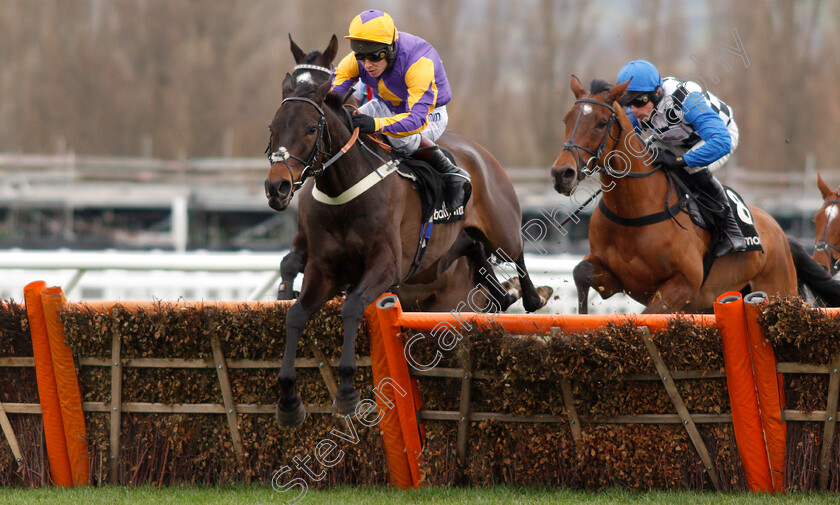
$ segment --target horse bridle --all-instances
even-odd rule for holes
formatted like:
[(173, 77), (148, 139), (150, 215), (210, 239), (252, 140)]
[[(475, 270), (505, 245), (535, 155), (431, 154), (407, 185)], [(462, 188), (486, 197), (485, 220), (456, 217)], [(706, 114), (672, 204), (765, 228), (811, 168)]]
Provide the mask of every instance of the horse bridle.
[[(339, 155), (335, 156), (327, 163), (323, 163), (319, 169), (313, 171), (312, 167), (316, 164), (316, 157), (320, 161), (324, 155), (329, 156), (331, 151), (331, 139), (327, 126), (326, 117), (321, 107), (311, 99), (303, 97), (287, 97), (281, 103), (281, 107), (288, 102), (303, 102), (312, 105), (318, 112), (320, 117), (317, 128), (317, 137), (312, 150), (306, 160), (290, 153), (286, 147), (280, 146), (276, 151), (270, 152), (272, 139), (270, 133), (268, 145), (265, 151), (271, 164), (283, 162), (288, 171), (294, 188), (300, 188), (307, 178), (321, 174), (344, 151), (339, 151)], [(295, 181), (292, 170), (288, 163), (289, 158), (295, 160), (304, 165), (299, 181)], [(324, 143), (325, 131), (326, 133), (326, 150), (322, 150), (320, 146)]]
[[(612, 139), (616, 143), (620, 141), (621, 133), (621, 125), (618, 121), (619, 129), (618, 137), (612, 137), (612, 128), (614, 123), (617, 123), (617, 118), (614, 106), (600, 101), (587, 98), (575, 100), (575, 104), (594, 104), (607, 108), (611, 113), (604, 136), (596, 152), (576, 143), (575, 138), (579, 122), (583, 112), (583, 107), (580, 108), (572, 130), (570, 140), (564, 143), (562, 151), (570, 151), (576, 160), (577, 167), (577, 179), (582, 180), (584, 176), (594, 172), (597, 168), (597, 161), (603, 154), (608, 139)], [(584, 151), (591, 157), (584, 162), (583, 157), (580, 151)], [(596, 161), (596, 167), (589, 167), (592, 160)]]
[(332, 74), (332, 70), (329, 68), (323, 66), (311, 64), (297, 64), (292, 71), (292, 75), (293, 73), (299, 70), (313, 70), (327, 74), (328, 76)]
[[(827, 219), (819, 239), (815, 245), (815, 251), (823, 251), (828, 260), (828, 267), (829, 275), (832, 276), (840, 269), (840, 255), (836, 259), (832, 252), (840, 253), (840, 248), (834, 245), (829, 243), (824, 239), (830, 219)], [(840, 204), (840, 200), (825, 200), (824, 205), (836, 205)]]

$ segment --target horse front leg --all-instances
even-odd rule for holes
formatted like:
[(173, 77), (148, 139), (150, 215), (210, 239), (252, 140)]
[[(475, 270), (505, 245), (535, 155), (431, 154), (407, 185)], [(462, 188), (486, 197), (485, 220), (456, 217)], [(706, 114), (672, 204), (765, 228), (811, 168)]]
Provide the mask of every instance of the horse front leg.
[(682, 273), (678, 273), (659, 286), (659, 287), (648, 303), (643, 313), (648, 314), (653, 314), (674, 313), (680, 311), (695, 300), (699, 292), (699, 288), (692, 285), (689, 281)]
[(355, 354), (356, 335), (366, 307), (372, 303), (392, 285), (398, 281), (394, 257), (388, 258), (378, 254), (378, 258), (371, 258), (359, 284), (347, 296), (342, 306), (342, 315), (344, 334), (342, 349), (338, 370), (339, 374), (339, 384), (335, 399), (334, 406), (337, 412), (342, 415), (352, 414), (359, 402), (360, 394), (354, 388), (354, 379), (357, 369)]
[(289, 309), (286, 315), (286, 337), (285, 348), (280, 372), (278, 376), (278, 385), (280, 392), (276, 410), (276, 416), (278, 423), (281, 427), (296, 427), (302, 423), (306, 415), (305, 407), (295, 389), (296, 376), (295, 367), (296, 352), (300, 336), (311, 314), (319, 309), (332, 297), (337, 293), (330, 279), (325, 279), (318, 270), (307, 268), (300, 297)]
[(578, 314), (588, 314), (588, 297), (594, 276), (594, 267), (590, 261), (585, 259), (576, 265), (573, 271), (573, 277), (577, 292), (578, 304)]
[(301, 230), (294, 237), (291, 244), (290, 251), (281, 261), (280, 267), (281, 277), (281, 282), (278, 289), (277, 300), (291, 300), (295, 298), (293, 290), (294, 281), (298, 274), (302, 273), (307, 261), (307, 247), (306, 238)]
[(577, 291), (578, 299), (578, 314), (588, 314), (588, 305), (589, 289), (594, 288), (604, 300), (622, 289), (622, 284), (612, 271), (607, 268), (598, 258), (590, 254), (586, 256), (581, 262), (577, 264), (573, 270), (573, 276)]

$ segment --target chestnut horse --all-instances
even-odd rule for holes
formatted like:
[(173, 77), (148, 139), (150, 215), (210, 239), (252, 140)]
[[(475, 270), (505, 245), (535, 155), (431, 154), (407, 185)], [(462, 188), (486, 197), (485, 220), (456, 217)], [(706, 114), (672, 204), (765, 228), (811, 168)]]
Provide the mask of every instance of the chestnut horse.
[[(468, 303), (474, 310), (487, 307), (494, 303), (503, 311), (520, 297), (518, 284), (506, 281), (500, 284), (495, 279), (495, 274), (483, 245), (464, 236), (458, 246), (467, 255), (458, 257), (449, 268), (440, 274), (429, 279), (420, 279), (416, 282), (405, 282), (394, 290), (405, 310), (444, 312), (456, 310)], [(313, 51), (306, 54), (295, 42), (289, 34), (290, 46), (296, 65), (291, 74), (295, 82), (307, 81), (317, 86), (330, 79), (332, 64), (338, 49), (337, 37), (333, 35), (324, 51)], [(282, 259), (280, 268), (281, 280), (277, 295), (277, 300), (290, 300), (295, 298), (293, 287), (295, 279), (303, 270), (307, 260), (306, 237), (301, 229), (293, 237), (289, 253)], [(351, 95), (344, 98), (347, 103), (358, 105), (357, 100)], [(474, 291), (477, 285), (483, 285), (487, 290), (479, 292)], [(492, 302), (485, 296), (488, 291), (492, 297)], [(312, 189), (305, 185), (304, 192)]]
[[(341, 98), (328, 93), (331, 82), (315, 87), (308, 83), (296, 83), (288, 73), (282, 85), (284, 99), (271, 122), (269, 148), (271, 166), (265, 185), (269, 206), (280, 212), (288, 207), (297, 189), (308, 177), (315, 180), (310, 192), (301, 192), (299, 225), (306, 238), (308, 254), (300, 296), (287, 312), (285, 349), (279, 377), (280, 397), (277, 403), (277, 419), (281, 426), (296, 426), (304, 420), (305, 409), (295, 390), (295, 356), (299, 338), (310, 315), (349, 285), (342, 308), (343, 344), (338, 368), (339, 384), (334, 404), (339, 413), (352, 413), (360, 398), (352, 383), (356, 371), (355, 338), (365, 308), (391, 287), (405, 282), (411, 271), (421, 229), (421, 199), (408, 180), (392, 174), (395, 165), (382, 147), (351, 130), (347, 109), (341, 106)], [(455, 258), (453, 247), (465, 231), (499, 257), (515, 260), (525, 309), (532, 313), (548, 301), (538, 294), (525, 268), (519, 204), (514, 189), (500, 164), (480, 145), (449, 131), (438, 142), (452, 152), (458, 165), (471, 172), (473, 192), (462, 221), (435, 225), (416, 277), (435, 276), (446, 270)]]
[(812, 257), (825, 268), (829, 275), (834, 276), (840, 267), (840, 215), (840, 188), (832, 191), (818, 172), (817, 177), (817, 184), (824, 201), (823, 205), (815, 215), (814, 220), (816, 233), (815, 250)]
[[(644, 313), (710, 312), (718, 295), (727, 291), (760, 290), (772, 295), (796, 295), (799, 281), (807, 284), (815, 294), (832, 303), (840, 300), (840, 284), (813, 274), (814, 263), (801, 246), (793, 248), (779, 224), (764, 210), (748, 206), (764, 251), (732, 253), (716, 259), (704, 282), (703, 258), (709, 248), (710, 234), (693, 223), (687, 214), (677, 212), (675, 217), (644, 226), (628, 226), (611, 221), (599, 208), (592, 215), (589, 228), (590, 253), (575, 267), (574, 276), (578, 290), (579, 311), (586, 314), (589, 287), (593, 287), (604, 299), (621, 291), (646, 306)], [(565, 116), (566, 130), (564, 147), (551, 169), (555, 190), (568, 196), (587, 173), (600, 172), (604, 205), (614, 213), (625, 218), (637, 218), (661, 213), (680, 196), (670, 185), (665, 172), (648, 164), (650, 157), (624, 111), (616, 102), (625, 92), (629, 81), (612, 87), (607, 85), (588, 95), (574, 75), (570, 84), (577, 100)]]

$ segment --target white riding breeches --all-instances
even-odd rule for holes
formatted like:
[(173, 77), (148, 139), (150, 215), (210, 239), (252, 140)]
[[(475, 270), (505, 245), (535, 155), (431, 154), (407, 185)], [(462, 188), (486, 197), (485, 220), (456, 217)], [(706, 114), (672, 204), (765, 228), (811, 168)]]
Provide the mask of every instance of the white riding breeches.
[[(429, 115), (426, 127), (422, 132), (403, 137), (395, 137), (387, 135), (382, 135), (386, 140), (394, 149), (399, 154), (405, 156), (409, 156), (418, 149), (422, 136), (434, 142), (443, 134), (448, 123), (448, 114), (445, 106), (435, 108)], [(375, 118), (380, 117), (389, 117), (393, 116), (393, 112), (377, 97), (359, 107), (359, 112)]]

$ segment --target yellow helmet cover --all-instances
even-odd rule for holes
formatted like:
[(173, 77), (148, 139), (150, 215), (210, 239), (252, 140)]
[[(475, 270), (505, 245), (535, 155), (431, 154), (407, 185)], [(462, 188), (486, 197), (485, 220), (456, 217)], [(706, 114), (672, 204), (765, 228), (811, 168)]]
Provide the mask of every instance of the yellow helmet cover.
[(344, 38), (353, 41), (364, 41), (387, 45), (392, 44), (398, 37), (398, 33), (392, 18), (387, 13), (380, 11), (371, 9), (363, 12), (355, 17), (351, 22), (349, 28), (349, 34)]

